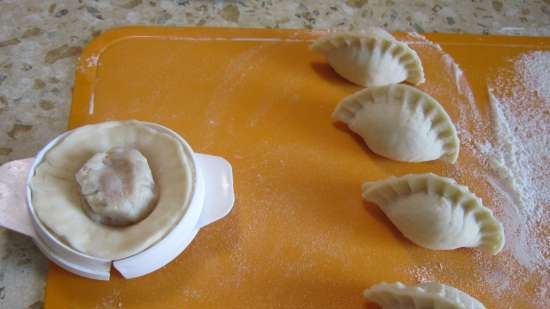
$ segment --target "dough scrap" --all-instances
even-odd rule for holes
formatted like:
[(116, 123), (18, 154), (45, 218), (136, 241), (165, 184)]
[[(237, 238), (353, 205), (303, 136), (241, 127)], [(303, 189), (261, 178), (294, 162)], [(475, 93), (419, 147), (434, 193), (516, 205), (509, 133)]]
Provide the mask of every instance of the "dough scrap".
[(467, 187), (458, 184), (453, 179), (430, 174), (411, 174), (399, 177), (391, 177), (384, 180), (364, 183), (362, 187), (363, 197), (366, 201), (376, 203), (402, 234), (417, 245), (434, 250), (450, 250), (462, 247), (477, 247), (494, 255), (501, 251), (505, 242), (505, 238), (502, 225), (493, 215), (491, 210), (483, 206), (482, 200), (469, 191)]
[(387, 86), (373, 87), (359, 91), (343, 99), (336, 108), (332, 116), (335, 120), (345, 122), (350, 129), (361, 136), (372, 151), (380, 155), (397, 161), (412, 162), (421, 162), (439, 159), (452, 163), (457, 161), (460, 145), (456, 129), (450, 118), (441, 105), (433, 98), (420, 90), (407, 85), (398, 84)]
[[(91, 256), (113, 260), (124, 258), (140, 252), (164, 237), (186, 213), (193, 191), (196, 172), (192, 160), (192, 154), (175, 138), (150, 127), (140, 121), (111, 121), (77, 128), (60, 140), (46, 154), (37, 167), (30, 183), (32, 204), (40, 222), (62, 241), (73, 248)], [(98, 223), (89, 218), (82, 209), (82, 200), (79, 186), (74, 175), (94, 154), (106, 151), (114, 147), (129, 147), (137, 149), (147, 158), (153, 177), (158, 187), (158, 200), (154, 209), (147, 217), (135, 224), (123, 227), (114, 227)]]
[(382, 282), (364, 291), (364, 297), (371, 301), (376, 303), (384, 309), (487, 309), (483, 304), (473, 297), (462, 291), (450, 286), (435, 282), (428, 282), (415, 285), (409, 287), (399, 282), (392, 284)]
[(422, 64), (416, 52), (403, 43), (398, 41), (383, 29), (372, 27), (361, 33), (331, 33), (315, 41), (311, 46), (312, 50), (324, 54), (333, 69), (344, 78), (356, 84), (367, 87), (394, 84), (406, 81), (415, 85), (422, 84), (425, 80)]
[(130, 148), (114, 147), (105, 152), (97, 153), (88, 160), (80, 170), (76, 173), (75, 177), (80, 187), (82, 195), (85, 200), (84, 210), (92, 220), (104, 224), (116, 226), (123, 226), (138, 222), (151, 212), (155, 205), (156, 196), (154, 180), (146, 158), (136, 149)]

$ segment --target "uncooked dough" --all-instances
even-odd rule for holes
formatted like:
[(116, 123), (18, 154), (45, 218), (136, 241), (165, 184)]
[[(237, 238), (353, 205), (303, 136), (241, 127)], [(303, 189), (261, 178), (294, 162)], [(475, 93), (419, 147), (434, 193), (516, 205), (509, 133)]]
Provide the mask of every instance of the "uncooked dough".
[(352, 82), (366, 87), (393, 84), (405, 81), (416, 85), (425, 82), (423, 69), (420, 59), (416, 53), (404, 43), (398, 41), (383, 29), (372, 27), (361, 33), (331, 33), (315, 41), (311, 46), (312, 50), (324, 54), (332, 68), (343, 77)]
[[(80, 252), (96, 257), (114, 260), (128, 257), (147, 248), (165, 236), (181, 219), (186, 212), (194, 191), (195, 168), (192, 162), (192, 153), (180, 143), (178, 139), (138, 121), (114, 121), (80, 127), (70, 132), (49, 149), (35, 170), (30, 183), (32, 205), (41, 223), (51, 231), (57, 238)], [(91, 219), (83, 210), (83, 200), (80, 187), (74, 176), (87, 161), (97, 153), (106, 152), (115, 147), (132, 148), (138, 150), (147, 160), (158, 190), (158, 200), (152, 212), (142, 220), (134, 224), (122, 227), (115, 227), (99, 223)]]
[(137, 149), (116, 147), (104, 152), (98, 153), (88, 160), (80, 170), (76, 173), (75, 177), (80, 186), (82, 194), (85, 200), (84, 210), (94, 221), (109, 225), (120, 226), (132, 224), (144, 218), (154, 208), (155, 196), (155, 185), (152, 174), (146, 159)]
[(464, 247), (477, 247), (492, 254), (496, 254), (502, 250), (505, 240), (502, 224), (494, 217), (491, 210), (483, 206), (482, 200), (469, 191), (467, 187), (458, 184), (453, 179), (430, 174), (411, 174), (399, 177), (391, 177), (384, 180), (364, 183), (362, 189), (365, 201), (376, 203), (396, 227), (410, 240), (420, 246), (435, 250), (449, 250)]
[(393, 284), (383, 283), (379, 283), (364, 291), (364, 297), (378, 304), (384, 309), (487, 309), (483, 304), (473, 297), (462, 291), (447, 285), (435, 282), (428, 282), (415, 285), (409, 287), (399, 282)]
[(421, 162), (442, 159), (450, 163), (457, 161), (460, 145), (456, 129), (451, 119), (441, 105), (433, 98), (420, 90), (404, 84), (397, 84), (388, 86), (372, 87), (357, 92), (343, 99), (336, 108), (332, 116), (336, 120), (346, 123), (352, 131), (360, 135), (371, 150), (380, 155), (394, 160), (408, 162)]

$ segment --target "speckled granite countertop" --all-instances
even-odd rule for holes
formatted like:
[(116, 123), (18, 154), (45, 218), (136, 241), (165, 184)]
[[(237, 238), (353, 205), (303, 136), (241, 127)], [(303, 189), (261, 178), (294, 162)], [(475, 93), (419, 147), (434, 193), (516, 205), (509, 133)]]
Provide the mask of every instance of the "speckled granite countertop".
[[(186, 26), (260, 27), (277, 28), (315, 28), (358, 29), (371, 25), (384, 27), (391, 31), (448, 32), (488, 34), (550, 35), (550, 0), (466, 1), (418, 1), (376, 0), (318, 1), (313, 0), (297, 1), (267, 0), (263, 1), (204, 1), (176, 0), (172, 1), (140, 0), (96, 1), (67, 1), (0, 0), (0, 164), (10, 160), (32, 156), (43, 144), (66, 129), (75, 64), (80, 51), (93, 37), (114, 26), (133, 24), (154, 24)], [(45, 259), (28, 238), (0, 228), (0, 308), (42, 308), (43, 289), (47, 265)]]

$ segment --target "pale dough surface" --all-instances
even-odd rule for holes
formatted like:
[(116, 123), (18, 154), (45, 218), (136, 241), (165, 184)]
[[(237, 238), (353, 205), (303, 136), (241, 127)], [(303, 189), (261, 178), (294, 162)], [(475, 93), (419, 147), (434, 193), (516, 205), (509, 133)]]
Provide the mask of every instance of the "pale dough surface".
[(325, 55), (330, 65), (339, 75), (356, 84), (368, 87), (385, 85), (398, 83), (406, 81), (416, 85), (425, 82), (423, 69), (421, 61), (416, 52), (403, 43), (396, 40), (388, 33), (382, 29), (372, 27), (360, 33), (332, 33), (320, 38), (312, 44), (312, 49)]
[(449, 250), (464, 247), (478, 247), (495, 255), (503, 248), (505, 240), (502, 223), (498, 222), (489, 209), (483, 206), (482, 201), (464, 186), (458, 184), (452, 179), (432, 174), (412, 174), (399, 177), (391, 177), (385, 180), (363, 183), (363, 196), (365, 200), (376, 203), (397, 228), (411, 241), (425, 248), (436, 250)]
[(364, 291), (364, 297), (378, 304), (384, 309), (487, 309), (484, 305), (472, 296), (462, 291), (451, 286), (435, 282), (427, 282), (418, 284), (411, 286), (407, 286), (399, 282), (393, 284), (385, 283), (379, 283)]
[(413, 162), (421, 162), (442, 159), (453, 164), (457, 159), (460, 145), (456, 129), (451, 119), (441, 105), (433, 98), (427, 94), (413, 87), (401, 84), (386, 86), (372, 87), (359, 91), (343, 99), (336, 108), (332, 117), (347, 124), (351, 130), (360, 135), (371, 150), (380, 155), (396, 161)]
[[(153, 129), (138, 121), (115, 122), (115, 121), (81, 127), (71, 132), (46, 153), (43, 160), (37, 167), (31, 181), (32, 204), (41, 222), (62, 241), (77, 250), (92, 256), (114, 260), (130, 256), (147, 248), (166, 235), (185, 214), (190, 200), (195, 172), (192, 163), (192, 154), (185, 150), (177, 139)], [(158, 202), (153, 211), (139, 223), (125, 227), (112, 227), (95, 222), (88, 217), (83, 210), (80, 189), (74, 175), (94, 154), (106, 151), (114, 147), (131, 147), (140, 151), (148, 160), (154, 179), (158, 186)]]

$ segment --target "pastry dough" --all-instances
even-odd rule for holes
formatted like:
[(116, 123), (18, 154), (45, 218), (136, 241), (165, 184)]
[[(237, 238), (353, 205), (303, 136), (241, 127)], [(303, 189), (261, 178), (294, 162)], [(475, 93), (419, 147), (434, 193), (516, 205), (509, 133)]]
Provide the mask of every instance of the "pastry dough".
[(425, 82), (424, 74), (421, 62), (416, 52), (403, 43), (398, 41), (385, 31), (379, 28), (371, 28), (362, 33), (332, 33), (320, 38), (311, 45), (312, 50), (324, 54), (332, 68), (343, 77), (356, 84), (369, 87), (399, 83), (405, 81), (416, 85)]
[(131, 148), (114, 147), (106, 152), (100, 152), (91, 157), (76, 174), (75, 178), (80, 186), (81, 193), (85, 201), (84, 210), (92, 220), (101, 223), (116, 226), (128, 225), (139, 221), (149, 214), (155, 205), (155, 185), (152, 174), (146, 159), (138, 150)]
[(435, 250), (449, 250), (464, 247), (477, 247), (496, 255), (503, 247), (505, 241), (502, 224), (496, 220), (490, 209), (484, 207), (481, 200), (466, 187), (458, 184), (452, 179), (435, 175), (436, 174), (412, 174), (400, 177), (391, 177), (385, 180), (364, 183), (362, 189), (365, 201), (376, 203), (397, 228), (410, 240), (420, 246)]
[(361, 136), (372, 151), (380, 155), (397, 161), (414, 162), (419, 162), (435, 160), (440, 158), (453, 164), (457, 159), (460, 145), (457, 132), (450, 118), (441, 105), (433, 98), (427, 94), (411, 86), (399, 84), (394, 85), (368, 88), (355, 93), (343, 99), (336, 108), (333, 114), (333, 118), (348, 124), (350, 129)]
[[(130, 256), (147, 248), (166, 235), (184, 215), (191, 199), (194, 186), (195, 169), (192, 163), (192, 155), (176, 138), (149, 127), (138, 121), (115, 122), (117, 121), (85, 126), (74, 130), (60, 140), (48, 151), (37, 167), (30, 183), (33, 207), (40, 221), (60, 240), (77, 250), (95, 257), (114, 260)], [(124, 227), (114, 227), (98, 223), (90, 219), (83, 210), (80, 188), (75, 178), (75, 174), (94, 154), (106, 151), (114, 147), (130, 147), (139, 150), (148, 161), (153, 177), (158, 188), (158, 201), (153, 211), (138, 223)]]
[(376, 303), (384, 309), (487, 309), (484, 305), (476, 299), (462, 291), (450, 286), (434, 282), (423, 283), (408, 287), (398, 282), (393, 284), (383, 283), (379, 283), (364, 291), (364, 297), (371, 301)]

